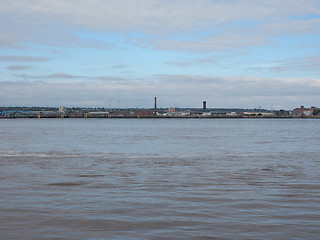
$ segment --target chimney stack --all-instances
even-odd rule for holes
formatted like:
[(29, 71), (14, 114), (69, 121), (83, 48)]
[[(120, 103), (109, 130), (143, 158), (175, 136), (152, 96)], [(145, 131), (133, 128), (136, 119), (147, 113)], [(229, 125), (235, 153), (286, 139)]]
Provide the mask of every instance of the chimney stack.
[(154, 101), (154, 115), (156, 115), (157, 111), (157, 99), (155, 96)]
[(206, 110), (206, 101), (203, 101), (203, 112), (207, 111)]

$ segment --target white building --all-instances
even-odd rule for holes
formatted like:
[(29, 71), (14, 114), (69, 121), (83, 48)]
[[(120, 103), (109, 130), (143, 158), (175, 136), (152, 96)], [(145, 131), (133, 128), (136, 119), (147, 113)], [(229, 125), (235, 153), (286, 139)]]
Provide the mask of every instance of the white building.
[(59, 112), (65, 112), (67, 110), (66, 107), (60, 106), (59, 108)]
[(313, 111), (317, 108), (313, 107), (309, 108), (305, 108), (304, 106), (299, 107), (301, 108), (297, 108), (293, 109), (293, 116), (296, 117), (308, 116), (312, 116), (313, 115)]

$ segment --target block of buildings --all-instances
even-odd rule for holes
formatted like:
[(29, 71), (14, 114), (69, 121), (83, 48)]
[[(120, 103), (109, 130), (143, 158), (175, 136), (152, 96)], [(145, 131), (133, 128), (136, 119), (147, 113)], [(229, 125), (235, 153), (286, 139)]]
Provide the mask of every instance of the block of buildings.
[(313, 114), (314, 110), (318, 109), (314, 107), (309, 108), (305, 108), (304, 106), (299, 107), (301, 108), (297, 108), (293, 109), (293, 117), (298, 117), (309, 116), (313, 116)]

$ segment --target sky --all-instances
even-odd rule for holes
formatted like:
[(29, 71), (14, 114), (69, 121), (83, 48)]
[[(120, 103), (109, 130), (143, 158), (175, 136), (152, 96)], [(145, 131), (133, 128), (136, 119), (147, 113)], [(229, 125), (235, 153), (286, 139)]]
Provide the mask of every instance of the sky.
[(315, 106), (320, 107), (320, 0), (314, 0), (117, 0), (0, 0), (0, 106), (46, 106), (127, 108), (128, 107), (153, 107), (154, 97), (158, 100), (158, 107), (202, 107), (202, 101), (206, 101), (209, 108), (243, 108), (292, 109), (301, 105), (308, 107)]

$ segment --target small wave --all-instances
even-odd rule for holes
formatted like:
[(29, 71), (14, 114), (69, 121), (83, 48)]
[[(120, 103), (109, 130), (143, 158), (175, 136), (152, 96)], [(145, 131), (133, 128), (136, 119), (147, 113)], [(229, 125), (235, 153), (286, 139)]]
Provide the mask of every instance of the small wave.
[(263, 168), (260, 170), (265, 171), (275, 171), (273, 170), (275, 169), (271, 168), (265, 167), (267, 168)]
[(48, 158), (65, 158), (67, 157), (70, 158), (82, 156), (78, 154), (59, 152), (29, 152), (13, 151), (9, 150), (7, 151), (0, 151), (0, 157), (29, 157)]
[(99, 177), (103, 177), (106, 175), (91, 174), (93, 175), (88, 174), (84, 174), (82, 175), (78, 175), (78, 177), (87, 178), (94, 178)]
[(65, 187), (70, 186), (79, 186), (87, 184), (87, 182), (58, 182), (54, 183), (50, 183), (46, 185), (55, 186), (67, 186)]

